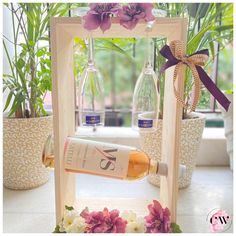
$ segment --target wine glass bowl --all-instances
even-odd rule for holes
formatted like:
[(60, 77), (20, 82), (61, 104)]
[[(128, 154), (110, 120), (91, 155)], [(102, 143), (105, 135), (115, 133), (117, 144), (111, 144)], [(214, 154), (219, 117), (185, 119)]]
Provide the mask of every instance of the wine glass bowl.
[(136, 83), (133, 96), (132, 113), (132, 128), (139, 131), (145, 132), (154, 131), (157, 126), (158, 115), (159, 101), (159, 93), (157, 87), (157, 83), (158, 79), (152, 65), (151, 50), (152, 44), (152, 40), (148, 38), (147, 41), (147, 49), (148, 53), (145, 61), (143, 69)]
[(104, 126), (105, 115), (104, 92), (104, 87), (103, 78), (100, 72), (94, 63), (93, 40), (92, 38), (89, 38), (88, 45), (88, 61), (80, 82), (80, 86), (79, 113), (80, 126), (85, 127), (92, 126), (95, 131), (97, 126)]

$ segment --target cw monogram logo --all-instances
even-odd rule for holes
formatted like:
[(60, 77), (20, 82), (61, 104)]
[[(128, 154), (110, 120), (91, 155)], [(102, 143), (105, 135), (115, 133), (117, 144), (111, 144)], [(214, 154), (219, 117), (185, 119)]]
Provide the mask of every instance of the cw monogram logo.
[(225, 210), (219, 209), (214, 209), (208, 214), (207, 219), (207, 220), (209, 223), (210, 228), (211, 232), (219, 233), (220, 232), (224, 232), (228, 230), (231, 226), (232, 222), (232, 218)]

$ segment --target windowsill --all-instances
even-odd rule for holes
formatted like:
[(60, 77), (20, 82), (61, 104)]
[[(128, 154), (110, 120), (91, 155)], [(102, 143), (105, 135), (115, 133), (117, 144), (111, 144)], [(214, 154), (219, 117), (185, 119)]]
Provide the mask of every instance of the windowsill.
[[(129, 138), (136, 139), (140, 138), (138, 132), (128, 127), (105, 127), (99, 128), (99, 126), (96, 132), (92, 132), (92, 128), (78, 128), (77, 131), (76, 135), (80, 137), (87, 138)], [(225, 138), (224, 132), (224, 128), (204, 128), (203, 137), (203, 139), (220, 139), (224, 140)]]
[[(225, 166), (229, 165), (229, 160), (226, 149), (226, 141), (224, 133), (224, 128), (205, 128), (203, 133), (202, 140), (196, 163), (199, 166)], [(135, 131), (128, 127), (98, 127), (97, 131), (93, 133), (92, 129), (82, 128), (78, 128), (76, 134), (78, 137), (97, 140), (100, 141), (108, 142), (139, 147), (140, 147), (139, 140), (139, 134)]]
[(81, 137), (96, 138), (136, 138), (138, 139), (139, 136), (138, 132), (134, 131), (132, 128), (126, 127), (98, 127), (96, 132), (94, 132), (93, 133), (92, 128), (78, 128), (77, 131), (78, 134), (77, 135)]

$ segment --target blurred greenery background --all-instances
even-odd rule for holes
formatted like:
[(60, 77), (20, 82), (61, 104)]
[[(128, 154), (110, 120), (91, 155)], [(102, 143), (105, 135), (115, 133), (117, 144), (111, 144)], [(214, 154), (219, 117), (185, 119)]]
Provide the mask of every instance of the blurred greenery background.
[[(187, 54), (191, 54), (198, 50), (205, 48), (209, 49), (210, 54), (208, 62), (205, 68), (208, 74), (221, 90), (227, 90), (232, 92), (233, 86), (233, 3), (154, 3), (154, 15), (160, 17), (186, 17), (188, 20), (188, 35)], [(105, 86), (106, 126), (130, 126), (131, 116), (132, 95), (136, 81), (143, 67), (146, 51), (145, 39), (141, 38), (133, 38), (123, 39), (119, 38), (101, 39), (96, 38), (95, 41), (95, 62), (104, 78)], [(50, 39), (49, 18), (50, 9), (57, 9), (58, 12), (53, 11), (53, 16), (62, 16), (71, 17), (82, 16), (89, 8), (88, 3), (37, 3), (37, 7), (41, 9), (41, 16), (45, 23), (45, 31), (35, 43), (40, 50), (41, 46), (45, 51), (44, 54), (50, 57), (50, 47), (49, 43)], [(77, 84), (78, 84), (87, 61), (87, 39), (75, 38), (74, 43), (74, 73)], [(216, 126), (222, 126), (223, 124), (219, 108), (214, 99), (204, 87), (202, 87), (200, 100), (197, 109), (202, 112), (209, 113), (209, 118), (218, 119), (222, 122)], [(166, 42), (166, 38), (154, 38), (153, 58), (154, 68), (160, 80), (160, 84), (161, 102), (160, 111), (162, 111), (164, 80), (164, 76), (159, 74), (160, 67), (165, 62), (164, 58), (159, 55), (159, 51)], [(185, 85), (185, 102), (189, 101), (192, 89), (192, 81), (190, 73), (187, 70)], [(50, 90), (51, 86), (47, 86), (46, 90), (49, 91), (43, 97), (46, 110), (51, 109), (51, 97)], [(15, 9), (26, 9), (26, 12), (31, 18), (34, 13), (29, 11), (31, 5), (36, 3), (23, 3), (15, 5)], [(48, 76), (51, 69), (50, 64), (46, 71), (40, 70), (43, 79), (46, 75), (48, 82), (52, 82), (50, 76)], [(21, 43), (19, 32), (19, 39), (18, 44)], [(37, 18), (35, 23), (40, 24)], [(41, 64), (45, 63), (40, 59)], [(35, 15), (40, 15), (36, 11)], [(160, 112), (160, 117), (162, 117), (162, 112)], [(6, 37), (4, 40), (9, 41)]]
[[(205, 48), (209, 49), (210, 55), (208, 63), (204, 68), (221, 90), (231, 90), (233, 82), (233, 4), (199, 3), (190, 4), (172, 3), (162, 4), (154, 4), (157, 11), (157, 16), (178, 17), (187, 17), (189, 21), (187, 53), (190, 54), (198, 50)], [(95, 61), (103, 76), (105, 81), (106, 107), (108, 110), (106, 116), (106, 125), (115, 125), (130, 126), (131, 117), (132, 95), (136, 81), (142, 69), (145, 60), (146, 48), (145, 39), (141, 38), (131, 38), (127, 39), (115, 38), (113, 39), (95, 39)], [(215, 122), (214, 126), (223, 126), (223, 122), (220, 115), (220, 111), (217, 104), (214, 99), (206, 89), (202, 87), (200, 100), (197, 109), (198, 111), (209, 113), (208, 118), (219, 120), (219, 123)], [(78, 80), (80, 77), (87, 60), (87, 47), (84, 39), (75, 39), (75, 74)], [(164, 59), (159, 55), (159, 50), (166, 42), (166, 38), (154, 38), (154, 58), (153, 58), (155, 70), (161, 81), (161, 93), (163, 93), (164, 79), (159, 73), (160, 66), (164, 63)], [(191, 76), (187, 74), (186, 88), (185, 89), (186, 95), (185, 99), (188, 100), (192, 89), (192, 83)]]

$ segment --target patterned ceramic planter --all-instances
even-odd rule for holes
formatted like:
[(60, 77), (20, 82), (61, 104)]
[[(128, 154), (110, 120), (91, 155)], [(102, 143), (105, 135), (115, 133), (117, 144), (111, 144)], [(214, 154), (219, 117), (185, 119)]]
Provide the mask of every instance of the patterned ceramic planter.
[[(186, 165), (186, 174), (182, 177), (179, 178), (179, 188), (184, 188), (190, 185), (193, 171), (195, 166), (196, 161), (197, 153), (199, 149), (202, 137), (203, 130), (205, 125), (205, 115), (198, 113), (191, 113), (191, 119), (186, 119), (182, 121), (181, 139), (180, 150), (180, 163)], [(152, 159), (157, 160), (161, 160), (161, 150), (162, 128), (162, 120), (159, 120), (158, 127), (156, 131), (151, 133), (140, 133), (141, 143), (141, 147)], [(148, 175), (148, 181), (154, 185), (160, 187), (160, 177), (155, 175)]]
[(4, 186), (11, 189), (30, 189), (41, 185), (47, 182), (49, 177), (49, 172), (42, 164), (41, 158), (43, 146), (46, 139), (49, 134), (52, 133), (53, 124), (51, 115), (46, 117), (33, 118), (23, 119), (16, 119), (4, 118), (3, 121), (3, 174)]

